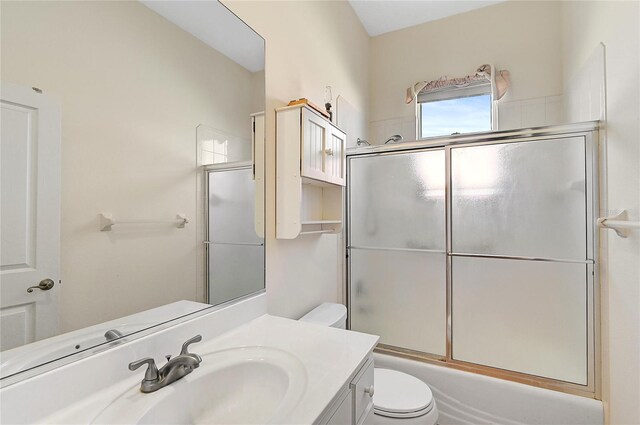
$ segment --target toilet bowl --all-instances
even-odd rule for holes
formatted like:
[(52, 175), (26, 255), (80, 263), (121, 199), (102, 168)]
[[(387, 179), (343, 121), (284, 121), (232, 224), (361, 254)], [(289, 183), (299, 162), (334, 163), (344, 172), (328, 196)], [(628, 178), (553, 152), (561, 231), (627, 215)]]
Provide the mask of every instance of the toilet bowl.
[(373, 397), (374, 405), (374, 417), (373, 424), (380, 425), (391, 425), (395, 424), (410, 425), (436, 425), (438, 417), (438, 410), (431, 390), (426, 383), (411, 375), (391, 369), (374, 368), (374, 380), (375, 392)]
[[(373, 396), (374, 406), (374, 412), (372, 424), (381, 425), (437, 425), (438, 410), (431, 390), (427, 384), (412, 375), (390, 369), (374, 368), (374, 383), (375, 391)], [(347, 308), (343, 305), (332, 303), (323, 303), (298, 320), (305, 322), (331, 327), (346, 329)]]

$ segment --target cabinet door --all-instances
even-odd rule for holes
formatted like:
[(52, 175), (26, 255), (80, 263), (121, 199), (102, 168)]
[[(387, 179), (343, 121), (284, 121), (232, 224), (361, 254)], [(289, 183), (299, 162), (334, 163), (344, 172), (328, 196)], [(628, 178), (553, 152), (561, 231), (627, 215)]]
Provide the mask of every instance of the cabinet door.
[(357, 424), (362, 424), (367, 415), (373, 408), (374, 378), (374, 362), (372, 357), (368, 361), (351, 383), (351, 388), (353, 392), (354, 406), (353, 405), (355, 422)]
[(345, 186), (345, 181), (344, 175), (345, 171), (345, 143), (346, 137), (344, 133), (333, 126), (329, 126), (328, 130), (329, 130), (324, 151), (325, 157), (325, 174), (328, 182)]
[(325, 425), (351, 425), (353, 422), (353, 401), (351, 395), (351, 391), (347, 391), (342, 397), (342, 400), (331, 417)]
[(325, 120), (314, 113), (303, 108), (302, 113), (303, 139), (301, 143), (302, 163), (301, 176), (323, 181), (326, 180), (324, 170), (325, 144), (328, 136), (329, 126)]

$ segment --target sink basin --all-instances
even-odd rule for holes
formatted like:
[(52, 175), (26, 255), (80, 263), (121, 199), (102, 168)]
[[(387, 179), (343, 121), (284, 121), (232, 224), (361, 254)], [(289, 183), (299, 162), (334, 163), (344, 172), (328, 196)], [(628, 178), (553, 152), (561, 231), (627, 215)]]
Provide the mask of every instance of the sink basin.
[(153, 393), (144, 394), (139, 391), (139, 383), (119, 396), (93, 420), (94, 424), (263, 424), (282, 422), (296, 406), (304, 393), (307, 381), (305, 367), (296, 357), (284, 351), (267, 347), (254, 346), (234, 348), (202, 355), (203, 360), (200, 366), (187, 376)]

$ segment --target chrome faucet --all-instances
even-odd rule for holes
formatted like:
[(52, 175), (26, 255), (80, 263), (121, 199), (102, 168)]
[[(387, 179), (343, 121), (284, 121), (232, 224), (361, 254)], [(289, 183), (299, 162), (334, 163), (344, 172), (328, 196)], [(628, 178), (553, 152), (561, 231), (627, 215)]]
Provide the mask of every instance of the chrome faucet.
[(132, 372), (144, 364), (148, 365), (144, 378), (141, 382), (140, 390), (144, 393), (148, 393), (156, 391), (178, 380), (187, 375), (200, 365), (202, 359), (199, 355), (188, 352), (188, 346), (193, 343), (199, 342), (203, 339), (201, 335), (197, 335), (184, 343), (179, 355), (173, 358), (169, 355), (166, 356), (167, 362), (161, 369), (157, 369), (154, 358), (144, 358), (129, 364), (129, 368)]

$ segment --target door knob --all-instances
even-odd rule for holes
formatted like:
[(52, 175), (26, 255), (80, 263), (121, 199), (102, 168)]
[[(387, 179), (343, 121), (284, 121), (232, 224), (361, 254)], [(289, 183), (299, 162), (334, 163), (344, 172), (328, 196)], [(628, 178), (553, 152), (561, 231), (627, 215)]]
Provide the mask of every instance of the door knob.
[(39, 282), (40, 283), (36, 286), (32, 286), (27, 289), (27, 293), (32, 293), (34, 289), (39, 289), (45, 291), (47, 291), (53, 288), (55, 283), (52, 279), (46, 278)]
[(326, 148), (325, 151), (326, 154), (330, 156), (332, 156), (334, 153), (332, 148)]

